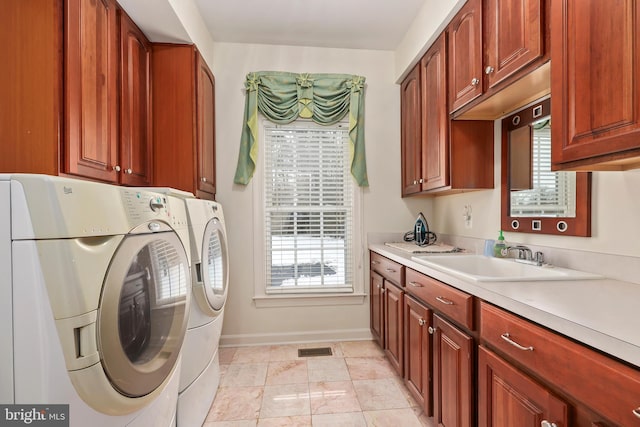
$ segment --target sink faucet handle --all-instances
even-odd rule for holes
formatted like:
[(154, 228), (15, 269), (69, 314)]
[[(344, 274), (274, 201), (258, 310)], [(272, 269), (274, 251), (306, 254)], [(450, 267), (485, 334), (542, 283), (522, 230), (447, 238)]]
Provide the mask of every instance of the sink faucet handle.
[(534, 259), (539, 266), (543, 264), (544, 264), (544, 254), (540, 251), (536, 251), (535, 254)]

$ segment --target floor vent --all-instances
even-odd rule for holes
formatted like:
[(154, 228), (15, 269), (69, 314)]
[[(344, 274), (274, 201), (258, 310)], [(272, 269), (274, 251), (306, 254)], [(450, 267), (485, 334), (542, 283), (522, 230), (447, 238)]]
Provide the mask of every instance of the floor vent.
[(332, 355), (332, 351), (330, 347), (323, 347), (321, 348), (310, 348), (298, 349), (298, 357), (324, 356), (330, 356)]

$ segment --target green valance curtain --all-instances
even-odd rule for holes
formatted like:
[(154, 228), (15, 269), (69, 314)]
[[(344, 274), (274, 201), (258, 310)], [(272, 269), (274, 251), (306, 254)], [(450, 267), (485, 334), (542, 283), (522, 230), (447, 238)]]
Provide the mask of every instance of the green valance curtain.
[(257, 116), (259, 111), (272, 122), (280, 124), (287, 124), (299, 118), (310, 119), (321, 125), (331, 125), (343, 119), (349, 113), (349, 131), (351, 154), (351, 172), (359, 186), (368, 186), (365, 157), (364, 138), (364, 88), (365, 78), (361, 76), (337, 74), (299, 74), (284, 72), (262, 72), (249, 73), (246, 77), (245, 87), (246, 91), (245, 109), (239, 156), (234, 182), (247, 185), (254, 173), (258, 150), (257, 141), (258, 121)]

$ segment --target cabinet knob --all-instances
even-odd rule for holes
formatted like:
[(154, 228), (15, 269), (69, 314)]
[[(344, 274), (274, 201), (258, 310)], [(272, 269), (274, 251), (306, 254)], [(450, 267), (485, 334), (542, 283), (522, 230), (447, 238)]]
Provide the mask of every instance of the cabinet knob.
[(207, 178), (206, 177), (202, 177), (201, 180), (201, 181), (206, 183), (207, 182)]
[(472, 87), (473, 86), (477, 86), (479, 84), (480, 80), (476, 78), (473, 78), (471, 82)]
[(419, 183), (423, 183), (424, 181), (421, 177), (419, 180)]
[(125, 173), (128, 174), (132, 174), (132, 170), (133, 169), (129, 168), (125, 170)]
[(118, 165), (114, 166), (113, 165), (113, 170), (117, 172), (120, 172), (121, 171), (121, 167)]
[(420, 326), (424, 326), (426, 324), (426, 320), (422, 318), (421, 317), (418, 321), (418, 323)]
[(428, 330), (429, 334), (432, 334), (432, 336), (435, 332), (436, 331), (435, 328), (434, 328), (430, 326), (429, 325)]
[(632, 413), (638, 418), (640, 418), (640, 407), (638, 407), (634, 409), (633, 408)]
[(546, 421), (548, 420), (543, 420), (541, 423), (541, 427), (557, 427), (557, 424), (552, 422)]
[(490, 66), (487, 66), (485, 69), (485, 74), (489, 75), (490, 74), (494, 71), (494, 68)]
[(413, 185), (415, 185), (419, 182), (416, 180), (415, 180), (413, 181)]

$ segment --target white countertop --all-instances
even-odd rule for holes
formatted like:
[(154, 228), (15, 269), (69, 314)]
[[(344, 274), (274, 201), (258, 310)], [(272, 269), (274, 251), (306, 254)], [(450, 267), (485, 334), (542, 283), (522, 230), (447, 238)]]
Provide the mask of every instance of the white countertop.
[(369, 249), (397, 262), (530, 320), (634, 365), (640, 368), (640, 285), (606, 278), (600, 279), (569, 281), (501, 282), (481, 282), (469, 281), (434, 269), (411, 259), (413, 254), (381, 244), (370, 244)]

